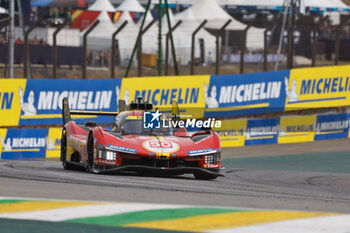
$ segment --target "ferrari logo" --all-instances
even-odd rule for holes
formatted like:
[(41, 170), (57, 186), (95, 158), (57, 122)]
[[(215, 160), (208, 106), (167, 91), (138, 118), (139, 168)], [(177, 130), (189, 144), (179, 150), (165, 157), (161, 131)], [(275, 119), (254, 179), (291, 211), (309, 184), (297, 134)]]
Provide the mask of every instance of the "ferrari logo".
[(171, 156), (170, 153), (157, 153), (156, 155), (156, 159), (170, 159)]

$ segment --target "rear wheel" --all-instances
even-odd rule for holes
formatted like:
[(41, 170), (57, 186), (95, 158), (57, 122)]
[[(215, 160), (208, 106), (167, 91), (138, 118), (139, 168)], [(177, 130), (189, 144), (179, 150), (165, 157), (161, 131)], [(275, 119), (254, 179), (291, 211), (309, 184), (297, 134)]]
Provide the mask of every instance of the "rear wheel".
[(74, 170), (75, 166), (71, 165), (72, 164), (67, 163), (66, 158), (67, 160), (67, 139), (66, 135), (65, 130), (62, 131), (61, 146), (61, 155), (60, 160), (62, 161), (62, 165), (64, 169), (69, 170)]
[(193, 174), (196, 179), (203, 180), (212, 180), (217, 178), (218, 176), (219, 175), (205, 173), (203, 172), (194, 172), (194, 174)]

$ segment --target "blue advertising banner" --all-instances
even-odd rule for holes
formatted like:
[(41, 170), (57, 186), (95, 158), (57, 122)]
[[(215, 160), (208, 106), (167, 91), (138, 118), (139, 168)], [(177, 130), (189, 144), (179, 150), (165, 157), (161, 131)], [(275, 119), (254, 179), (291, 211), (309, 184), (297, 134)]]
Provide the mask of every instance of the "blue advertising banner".
[(289, 71), (280, 71), (278, 72), (272, 72), (238, 75), (229, 75), (211, 76), (209, 88), (204, 85), (204, 89), (206, 109), (205, 108), (204, 118), (215, 117), (229, 117), (243, 115), (278, 112), (283, 112), (285, 104), (286, 96), (285, 79), (289, 79)]
[(245, 141), (245, 146), (253, 145), (270, 144), (277, 144), (278, 140), (280, 119), (278, 118), (274, 118), (272, 119), (266, 119), (248, 120), (247, 125), (247, 127), (245, 135), (246, 136)]
[[(19, 99), (19, 103), (21, 111), (19, 125), (57, 125), (62, 124), (62, 101), (64, 97), (68, 98), (69, 104), (71, 110), (104, 111), (116, 112), (118, 110), (117, 101), (119, 99), (121, 83), (121, 79), (105, 80), (66, 80), (28, 80), (24, 91), (20, 86), (18, 91)], [(113, 117), (100, 116), (96, 117), (88, 116), (76, 116), (77, 123), (81, 123), (90, 120), (100, 123), (110, 123), (114, 121)]]
[(50, 140), (48, 140), (48, 135), (49, 129), (7, 129), (7, 132), (3, 132), (0, 137), (1, 143), (1, 159), (7, 159), (11, 160), (18, 159), (43, 158), (45, 158), (46, 154), (46, 150), (50, 143)]
[(317, 119), (315, 136), (315, 140), (323, 140), (332, 139), (347, 138), (349, 130), (349, 123), (348, 114), (344, 113), (344, 114), (321, 115), (317, 115)]

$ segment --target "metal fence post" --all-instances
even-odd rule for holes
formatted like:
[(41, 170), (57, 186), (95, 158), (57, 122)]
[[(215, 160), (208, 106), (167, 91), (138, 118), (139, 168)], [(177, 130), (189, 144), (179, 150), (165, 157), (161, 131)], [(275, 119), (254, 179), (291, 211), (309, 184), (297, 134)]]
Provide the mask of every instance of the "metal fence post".
[(29, 29), (25, 31), (24, 36), (24, 71), (23, 76), (24, 78), (28, 78), (29, 61), (29, 46), (28, 39), (29, 35), (41, 22), (40, 18), (39, 20), (36, 21), (36, 23), (32, 25)]
[(241, 43), (241, 47), (240, 62), (240, 73), (242, 74), (244, 73), (245, 61), (246, 42), (247, 36), (247, 32), (250, 27), (250, 25), (248, 25), (243, 31), (242, 39)]
[(88, 29), (84, 34), (83, 37), (83, 61), (82, 78), (85, 79), (86, 79), (87, 60), (87, 38), (90, 32), (92, 32), (95, 28), (100, 22), (99, 20), (96, 20)]
[(133, 60), (135, 54), (138, 46), (139, 44), (140, 37), (142, 33), (143, 28), (147, 14), (149, 11), (151, 3), (151, 0), (148, 0), (147, 7), (146, 5), (146, 10), (143, 17), (141, 25), (139, 29), (138, 35), (136, 40), (135, 43), (130, 59), (128, 65), (125, 75), (125, 77), (128, 77), (129, 73)]
[(264, 32), (264, 72), (267, 72), (268, 70), (268, 35), (267, 35), (269, 30), (266, 28)]
[(219, 42), (219, 36), (224, 32), (226, 27), (230, 24), (232, 20), (230, 18), (220, 29), (217, 33), (216, 36), (216, 70), (215, 74), (217, 75), (219, 74), (220, 64), (221, 54)]
[(195, 37), (197, 33), (198, 33), (200, 29), (204, 27), (207, 22), (206, 18), (195, 30), (192, 34), (191, 52), (191, 61), (190, 74), (193, 75), (194, 73), (194, 64), (195, 48)]
[(166, 43), (165, 60), (165, 74), (166, 76), (168, 75), (169, 63), (168, 65), (169, 61), (169, 38), (170, 32), (174, 32), (178, 26), (182, 23), (182, 20), (179, 20), (169, 31), (166, 35)]
[[(175, 75), (179, 75), (179, 73), (177, 61), (175, 47), (173, 37), (173, 33), (172, 35), (173, 30), (171, 29), (171, 25), (169, 11), (168, 0), (164, 0), (166, 14), (168, 26), (169, 33), (168, 31), (167, 36), (170, 37), (171, 47), (174, 70)], [(166, 43), (168, 43), (167, 40)]]
[(113, 33), (112, 38), (111, 62), (111, 78), (114, 79), (115, 77), (115, 64), (116, 48), (116, 37), (119, 32), (121, 32), (128, 23), (128, 21), (124, 21), (117, 30)]
[(146, 28), (143, 30), (142, 30), (139, 40), (138, 48), (137, 53), (138, 51), (138, 76), (141, 77), (142, 75), (142, 38), (143, 36), (156, 21), (157, 20), (153, 20), (150, 24), (148, 24)]
[(61, 26), (57, 28), (53, 34), (53, 79), (56, 79), (57, 77), (58, 58), (57, 41), (57, 36), (60, 31), (69, 23), (69, 20), (65, 20), (65, 21)]

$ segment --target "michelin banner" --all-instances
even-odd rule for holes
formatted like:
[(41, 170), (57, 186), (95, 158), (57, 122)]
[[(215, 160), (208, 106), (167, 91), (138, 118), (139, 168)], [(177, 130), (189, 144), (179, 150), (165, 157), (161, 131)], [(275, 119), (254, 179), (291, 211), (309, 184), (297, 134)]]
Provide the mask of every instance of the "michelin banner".
[[(0, 82), (0, 126), (17, 126), (40, 125), (58, 125), (62, 124), (62, 98), (67, 97), (69, 101), (70, 109), (75, 110), (106, 111), (117, 111), (117, 100), (119, 99), (121, 83), (121, 79), (107, 80), (39, 80), (27, 80), (23, 79), (7, 80), (2, 79)], [(96, 121), (100, 123), (109, 123), (113, 122), (113, 117), (92, 117), (74, 116), (77, 122), (83, 122), (89, 120)]]
[(284, 116), (279, 118), (261, 119), (251, 119), (223, 120), (221, 127), (212, 129), (218, 133), (221, 139), (221, 143), (222, 147), (235, 147), (256, 145), (269, 144), (275, 144), (298, 143), (332, 139), (346, 138), (350, 137), (349, 133), (350, 123), (350, 114), (343, 113), (341, 114), (313, 115), (299, 116)]
[(9, 160), (20, 159), (45, 158), (57, 158), (60, 156), (61, 130), (58, 128), (51, 128), (49, 129), (0, 129), (0, 138), (1, 142), (0, 147), (0, 158)]
[(299, 109), (322, 108), (326, 108), (344, 106), (349, 106), (350, 100), (350, 66), (334, 66), (332, 67), (308, 68), (290, 70), (291, 71), (289, 79), (285, 78), (287, 98), (285, 106), (285, 110), (287, 111)]
[(289, 71), (281, 71), (277, 72), (271, 72), (250, 74), (238, 75), (231, 75), (211, 76), (209, 88), (204, 85), (205, 101), (206, 105), (204, 118), (217, 117), (227, 117), (274, 112), (283, 112), (286, 96), (284, 79), (289, 77)]
[(317, 116), (317, 122), (315, 132), (315, 140), (325, 140), (330, 139), (347, 138), (349, 133), (349, 120), (350, 118), (348, 114), (344, 113), (345, 114), (341, 114), (321, 115)]
[(133, 101), (135, 102), (138, 96), (142, 96), (145, 101), (151, 103), (162, 111), (171, 111), (172, 105), (175, 100), (178, 104), (182, 115), (189, 115), (193, 118), (203, 118), (205, 102), (206, 91), (204, 87), (208, 86), (211, 78), (208, 74), (203, 76), (179, 76), (139, 78), (124, 78), (122, 81), (121, 97), (128, 102)]
[[(194, 118), (226, 118), (304, 109), (325, 108), (344, 106), (348, 106), (350, 102), (350, 66), (295, 69), (289, 71), (284, 71), (237, 75), (205, 76), (182, 76), (130, 78), (106, 80), (71, 80), (67, 79), (51, 80), (0, 79), (0, 127), (41, 125), (54, 126), (62, 124), (61, 113), (62, 98), (68, 97), (71, 110), (110, 111), (117, 111), (118, 107), (117, 103), (120, 98), (125, 100), (129, 103), (136, 100), (138, 96), (142, 96), (144, 100), (151, 103), (162, 112), (171, 111), (171, 106), (175, 101), (179, 104), (180, 112), (184, 115)], [(113, 122), (113, 117), (90, 117), (75, 116), (77, 121), (84, 121), (88, 120), (107, 124)]]

